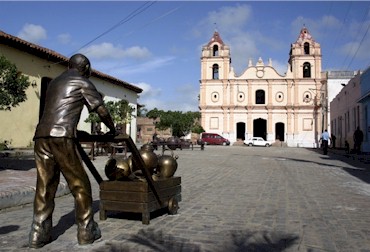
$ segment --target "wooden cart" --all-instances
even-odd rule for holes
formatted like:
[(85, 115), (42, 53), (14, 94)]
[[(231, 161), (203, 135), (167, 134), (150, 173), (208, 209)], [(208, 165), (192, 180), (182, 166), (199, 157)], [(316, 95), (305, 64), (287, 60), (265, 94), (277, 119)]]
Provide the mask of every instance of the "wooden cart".
[(169, 214), (176, 214), (178, 209), (178, 202), (181, 201), (181, 177), (173, 177), (171, 178), (165, 179), (158, 181), (154, 181), (158, 191), (157, 192), (163, 205), (159, 205), (147, 182), (137, 181), (103, 181), (100, 185), (100, 220), (106, 220), (108, 210), (125, 212), (142, 213), (142, 224), (149, 224), (150, 220), (150, 213), (163, 208), (167, 208)]
[[(126, 135), (113, 136), (105, 135), (90, 135), (86, 133), (80, 133), (78, 136), (77, 146), (83, 160), (98, 183), (100, 187), (100, 220), (106, 220), (108, 210), (114, 211), (142, 213), (142, 224), (150, 224), (150, 213), (160, 209), (167, 208), (169, 214), (176, 214), (178, 209), (178, 202), (181, 201), (181, 177), (175, 177), (164, 179), (154, 181), (141, 156), (130, 136)], [(133, 162), (141, 169), (146, 181), (104, 181), (87, 155), (81, 146), (79, 142), (124, 142), (132, 154)]]

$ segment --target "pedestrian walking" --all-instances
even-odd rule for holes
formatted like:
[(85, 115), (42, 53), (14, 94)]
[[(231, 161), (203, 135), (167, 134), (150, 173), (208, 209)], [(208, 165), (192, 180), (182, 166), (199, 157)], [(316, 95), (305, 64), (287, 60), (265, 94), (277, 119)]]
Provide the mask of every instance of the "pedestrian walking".
[(91, 185), (76, 147), (77, 135), (77, 127), (84, 104), (90, 112), (96, 112), (102, 121), (109, 129), (111, 134), (115, 134), (115, 129), (113, 121), (104, 103), (101, 95), (89, 78), (91, 74), (90, 60), (81, 54), (75, 54), (69, 60), (68, 69), (49, 83), (46, 94), (44, 111), (37, 127), (34, 138), (35, 144), (34, 148), (37, 173), (36, 191), (34, 201), (33, 220), (29, 237), (29, 248), (39, 248), (51, 242), (52, 216), (55, 205), (54, 200), (60, 178), (60, 172), (64, 176), (75, 200), (75, 215), (77, 226), (77, 237), (79, 245), (90, 244), (101, 237), (101, 233), (97, 224), (93, 219), (92, 198)]
[(354, 152), (358, 154), (362, 153), (361, 152), (361, 147), (363, 140), (363, 132), (359, 129), (361, 128), (357, 127), (356, 131), (355, 131), (353, 136), (354, 144)]
[(322, 146), (324, 155), (327, 155), (328, 147), (329, 140), (330, 138), (329, 134), (325, 128), (325, 131), (322, 133), (321, 138)]

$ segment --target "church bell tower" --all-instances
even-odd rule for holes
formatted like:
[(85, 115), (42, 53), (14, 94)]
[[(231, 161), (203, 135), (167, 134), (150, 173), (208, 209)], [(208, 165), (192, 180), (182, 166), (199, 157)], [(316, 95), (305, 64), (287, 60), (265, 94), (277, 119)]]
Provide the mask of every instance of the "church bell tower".
[(321, 77), (321, 49), (320, 44), (315, 41), (306, 27), (303, 27), (300, 32), (299, 36), (296, 42), (291, 45), (290, 57), (289, 58), (290, 70), (293, 74), (293, 79), (306, 79), (304, 78), (313, 79), (317, 79)]

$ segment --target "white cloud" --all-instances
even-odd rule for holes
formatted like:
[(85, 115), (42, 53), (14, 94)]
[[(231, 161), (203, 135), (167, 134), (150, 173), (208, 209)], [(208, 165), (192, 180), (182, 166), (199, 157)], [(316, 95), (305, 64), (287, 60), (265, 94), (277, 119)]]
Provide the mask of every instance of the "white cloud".
[(218, 29), (224, 33), (238, 33), (246, 24), (251, 15), (251, 9), (249, 5), (240, 5), (238, 4), (234, 7), (228, 6), (220, 8), (219, 11), (215, 11), (209, 12), (207, 18), (203, 22), (210, 24), (216, 24), (217, 29)]
[[(263, 34), (260, 30), (256, 30), (253, 26), (249, 25), (252, 21), (252, 9), (250, 5), (244, 4), (237, 4), (234, 6), (223, 7), (215, 11), (210, 12), (205, 18), (198, 23), (196, 28), (194, 28), (195, 33), (199, 30), (207, 31), (212, 30), (211, 26), (215, 23), (223, 41), (230, 47), (232, 61), (232, 65), (236, 74), (239, 75), (243, 73), (248, 66), (249, 59), (252, 59), (253, 63), (257, 61), (259, 57), (266, 57), (266, 62), (268, 57), (273, 57), (273, 55), (265, 55), (266, 51), (265, 49), (268, 48), (269, 52), (278, 52), (286, 49), (286, 45), (281, 41), (281, 37), (274, 37), (269, 34)], [(271, 26), (277, 26), (274, 22)], [(275, 69), (280, 72), (282, 69)]]
[(302, 28), (302, 24), (304, 24), (308, 29), (315, 40), (320, 41), (326, 36), (332, 36), (333, 32), (336, 33), (340, 30), (343, 24), (336, 17), (329, 15), (325, 15), (320, 18), (316, 19), (307, 18), (303, 16), (299, 16), (294, 20), (292, 21), (291, 26), (293, 34), (297, 34), (297, 39), (299, 35), (298, 33)]
[(140, 82), (133, 85), (140, 87), (144, 91), (140, 94), (140, 98), (142, 98), (157, 97), (161, 94), (161, 89), (159, 88), (155, 88), (149, 84), (148, 83)]
[(287, 62), (282, 62), (272, 59), (272, 66), (280, 75), (285, 76), (286, 73), (288, 69), (288, 62), (286, 61)]
[[(235, 34), (239, 33), (247, 23), (251, 16), (251, 10), (250, 6), (245, 4), (243, 5), (238, 4), (235, 6), (227, 6), (219, 8), (217, 11), (212, 11), (208, 13), (206, 17), (199, 21), (194, 27), (191, 34), (195, 37), (199, 37), (217, 28), (220, 33), (228, 36), (231, 34)], [(203, 31), (207, 31), (206, 33)]]
[(199, 89), (189, 84), (181, 85), (175, 85), (175, 89), (169, 88), (164, 95), (160, 88), (156, 88), (151, 85), (147, 83), (137, 83), (133, 85), (135, 85), (143, 89), (143, 91), (140, 95), (138, 102), (143, 105), (145, 105), (145, 108), (149, 111), (155, 108), (161, 109), (165, 111), (171, 110), (172, 111), (198, 111), (198, 99)]
[(124, 49), (119, 45), (116, 46), (111, 43), (105, 42), (100, 44), (92, 45), (81, 50), (81, 52), (87, 55), (92, 58), (101, 59), (113, 58), (114, 59), (128, 58), (137, 59), (142, 59), (149, 58), (151, 55), (150, 51), (145, 47), (142, 47), (136, 46)]
[(346, 59), (348, 59), (348, 64), (352, 58), (362, 60), (368, 59), (370, 57), (368, 57), (370, 49), (370, 38), (369, 38), (362, 40), (362, 43), (358, 42), (350, 42), (343, 45), (339, 50), (341, 54), (346, 56)]
[(237, 4), (234, 6), (227, 6), (219, 8), (218, 10), (209, 12), (207, 16), (199, 22), (193, 30), (193, 34), (195, 35), (203, 33), (202, 31), (208, 31), (213, 30), (216, 26), (225, 44), (230, 45), (232, 61), (232, 65), (238, 75), (247, 67), (248, 59), (251, 57), (258, 57), (259, 51), (256, 46), (256, 37), (247, 33), (243, 30), (247, 24), (252, 14), (251, 7), (246, 4)]
[[(146, 61), (142, 63), (133, 62), (133, 61), (128, 62), (127, 60), (124, 61), (120, 59), (111, 60), (107, 61), (97, 61), (92, 67), (96, 69), (115, 76), (120, 78), (127, 79), (128, 76), (131, 75), (151, 72), (159, 68), (165, 67), (173, 62), (175, 58), (173, 57), (164, 57), (162, 58), (154, 58), (150, 60)], [(86, 55), (89, 57), (92, 55), (88, 54)]]
[(24, 25), (22, 29), (18, 34), (17, 36), (23, 39), (33, 43), (37, 43), (42, 40), (47, 38), (47, 33), (45, 29), (42, 26), (33, 24), (28, 24), (28, 23)]
[(64, 44), (64, 45), (70, 43), (71, 41), (71, 35), (67, 33), (62, 34), (58, 35), (58, 39), (59, 43)]
[(259, 51), (253, 38), (246, 33), (240, 33), (240, 34), (231, 38), (230, 42), (230, 46), (232, 61), (232, 65), (237, 75), (239, 75), (247, 68), (249, 59), (250, 58), (254, 59), (254, 61), (256, 61), (260, 55), (260, 51)]
[(164, 104), (162, 101), (161, 94), (161, 90), (160, 88), (156, 88), (149, 84), (147, 83), (142, 82), (138, 83), (133, 83), (134, 85), (139, 87), (143, 89), (143, 91), (139, 96), (138, 103), (142, 105), (145, 105), (145, 108), (149, 111), (155, 108), (162, 109)]

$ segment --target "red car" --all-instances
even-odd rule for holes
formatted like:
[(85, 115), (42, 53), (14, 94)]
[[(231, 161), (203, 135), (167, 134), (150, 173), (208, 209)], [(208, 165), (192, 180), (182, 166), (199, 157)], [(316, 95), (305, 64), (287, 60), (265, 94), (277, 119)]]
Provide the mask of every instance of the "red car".
[(230, 141), (227, 139), (218, 134), (214, 133), (202, 133), (201, 137), (201, 141), (206, 145), (230, 145)]

